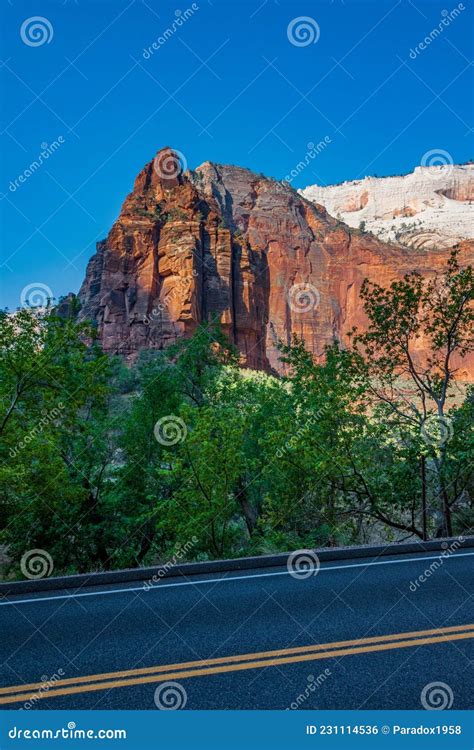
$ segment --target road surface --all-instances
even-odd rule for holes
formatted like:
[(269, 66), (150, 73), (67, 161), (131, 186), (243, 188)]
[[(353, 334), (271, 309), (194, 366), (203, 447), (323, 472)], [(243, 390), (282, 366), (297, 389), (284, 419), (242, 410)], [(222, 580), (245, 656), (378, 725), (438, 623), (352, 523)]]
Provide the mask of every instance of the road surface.
[(461, 550), (442, 558), (438, 552), (324, 563), (305, 577), (297, 577), (284, 567), (161, 580), (152, 589), (140, 582), (72, 591), (63, 590), (13, 596), (0, 601), (0, 709), (150, 709), (179, 707), (189, 709), (420, 709), (432, 703), (455, 709), (472, 709), (474, 693), (472, 675), (474, 617), (472, 592), (474, 551)]

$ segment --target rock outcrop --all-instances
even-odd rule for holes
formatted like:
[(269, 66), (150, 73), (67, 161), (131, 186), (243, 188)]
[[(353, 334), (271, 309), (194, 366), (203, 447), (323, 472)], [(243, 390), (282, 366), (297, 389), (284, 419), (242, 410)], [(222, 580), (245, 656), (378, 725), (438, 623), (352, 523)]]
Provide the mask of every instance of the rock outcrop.
[[(289, 342), (293, 334), (301, 336), (316, 355), (322, 355), (325, 345), (336, 339), (343, 341), (351, 326), (366, 324), (358, 292), (365, 276), (384, 285), (414, 268), (429, 275), (444, 265), (448, 250), (416, 250), (384, 244), (372, 236), (350, 231), (346, 225), (330, 216), (322, 206), (310, 202), (290, 188), (241, 168), (206, 162), (193, 172), (182, 173), (176, 152), (165, 148), (140, 172), (107, 239), (99, 243), (79, 295), (82, 306), (81, 317), (97, 320), (103, 349), (133, 356), (143, 347), (163, 348), (181, 336), (189, 336), (199, 323), (218, 318), (225, 332), (241, 352), (243, 365), (254, 368), (281, 371), (277, 342)], [(468, 244), (462, 251), (464, 258), (472, 251)]]
[(464, 239), (474, 239), (474, 164), (456, 165), (446, 164), (439, 166), (419, 166), (409, 175), (380, 178), (372, 177), (325, 187), (314, 185), (299, 191), (306, 198), (318, 204), (324, 205), (330, 214), (338, 217), (352, 227), (359, 227), (363, 223), (364, 228), (385, 241), (392, 241), (414, 248), (450, 247)]

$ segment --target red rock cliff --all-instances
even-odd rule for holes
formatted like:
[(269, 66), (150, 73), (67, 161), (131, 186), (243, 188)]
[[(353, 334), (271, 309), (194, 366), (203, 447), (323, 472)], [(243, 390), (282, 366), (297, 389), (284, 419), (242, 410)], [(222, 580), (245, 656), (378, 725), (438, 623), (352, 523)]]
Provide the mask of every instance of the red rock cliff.
[[(79, 295), (82, 304), (81, 317), (97, 320), (104, 350), (132, 355), (144, 347), (162, 348), (179, 337), (190, 335), (198, 324), (217, 316), (225, 332), (241, 352), (243, 361), (248, 367), (281, 370), (276, 342), (290, 340), (293, 333), (299, 334), (317, 355), (335, 339), (343, 340), (353, 324), (364, 328), (365, 320), (358, 292), (365, 276), (384, 285), (414, 268), (427, 275), (444, 266), (449, 250), (419, 251), (385, 244), (368, 235), (360, 235), (327, 214), (323, 207), (310, 203), (290, 188), (241, 168), (205, 163), (194, 172), (182, 174), (177, 155), (165, 148), (139, 174), (107, 239), (99, 243)], [(468, 244), (461, 252), (465, 258), (472, 249)], [(466, 376), (466, 361), (460, 376)]]

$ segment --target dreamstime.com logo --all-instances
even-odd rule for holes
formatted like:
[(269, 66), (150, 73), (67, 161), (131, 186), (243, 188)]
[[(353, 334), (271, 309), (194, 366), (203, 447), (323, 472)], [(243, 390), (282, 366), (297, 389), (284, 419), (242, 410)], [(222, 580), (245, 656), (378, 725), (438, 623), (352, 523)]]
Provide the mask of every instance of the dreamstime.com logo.
[(307, 685), (304, 691), (297, 696), (285, 710), (298, 710), (308, 699), (327, 679), (332, 674), (331, 669), (327, 668), (316, 677), (312, 674), (308, 675), (307, 680)]
[[(275, 454), (277, 458), (281, 458), (286, 455), (297, 449), (299, 443), (304, 437), (317, 423), (321, 419), (333, 408), (329, 399), (333, 396), (333, 390), (329, 389), (326, 402), (317, 410), (312, 411), (310, 415), (286, 441), (276, 449)], [(339, 361), (335, 367), (339, 372), (343, 366)], [(311, 493), (307, 493), (309, 498)]]
[(154, 700), (156, 707), (160, 710), (171, 711), (183, 709), (186, 705), (187, 701), (187, 693), (184, 687), (180, 683), (168, 681), (163, 683), (156, 688), (154, 695)]
[(64, 407), (63, 403), (59, 402), (58, 406), (49, 411), (44, 411), (42, 417), (33, 428), (31, 428), (25, 436), (13, 447), (9, 451), (9, 456), (14, 459), (19, 453), (23, 449), (39, 435), (42, 433), (45, 427), (59, 418), (61, 412)]
[(100, 729), (96, 730), (90, 729), (79, 729), (74, 721), (69, 721), (66, 727), (55, 729), (44, 728), (38, 729), (25, 729), (14, 726), (8, 732), (8, 737), (13, 740), (29, 740), (33, 739), (44, 740), (68, 739), (119, 740), (123, 740), (127, 739), (127, 731), (124, 729)]
[(38, 308), (47, 307), (54, 298), (53, 293), (49, 286), (41, 282), (33, 282), (23, 288), (20, 295), (20, 301), (21, 307), (28, 308)]
[(177, 31), (200, 9), (197, 3), (193, 2), (191, 6), (184, 11), (178, 10), (180, 9), (175, 10), (175, 18), (172, 22), (154, 42), (148, 47), (143, 49), (142, 55), (145, 60), (150, 59), (154, 52), (158, 50), (165, 45), (168, 40), (172, 38)]
[(53, 38), (54, 34), (53, 26), (47, 18), (39, 16), (34, 16), (25, 20), (22, 24), (20, 30), (20, 37), (26, 46), (35, 47), (43, 46), (45, 44), (50, 44)]
[(187, 170), (187, 160), (183, 153), (175, 149), (171, 150), (171, 151), (158, 154), (155, 158), (153, 164), (155, 172), (160, 179), (173, 179), (177, 177)]
[(287, 561), (287, 569), (292, 577), (302, 580), (318, 574), (320, 567), (320, 561), (318, 555), (312, 550), (305, 549), (301, 550), (298, 550), (290, 554)]
[(18, 175), (15, 179), (10, 181), (9, 186), (10, 192), (14, 192), (32, 176), (37, 172), (40, 168), (65, 142), (65, 137), (61, 135), (50, 144), (43, 142), (40, 146), (41, 150), (38, 156), (24, 169), (22, 173)]
[(445, 445), (453, 437), (453, 424), (451, 419), (446, 416), (441, 416), (433, 414), (425, 419), (421, 426), (421, 435), (426, 444), (439, 448)]
[(464, 536), (460, 536), (451, 544), (449, 546), (447, 542), (442, 543), (443, 551), (416, 579), (411, 581), (409, 587), (411, 592), (416, 592), (420, 587), (424, 583), (444, 564), (444, 560), (457, 551), (463, 544), (465, 540)]
[(158, 420), (154, 427), (154, 435), (157, 441), (162, 445), (168, 447), (184, 441), (187, 435), (187, 427), (183, 419), (175, 415), (166, 415)]
[(148, 591), (151, 589), (172, 570), (174, 566), (178, 564), (198, 542), (198, 538), (194, 536), (182, 546), (178, 542), (175, 547), (175, 553), (167, 562), (160, 566), (159, 571), (143, 584), (143, 590)]
[(305, 47), (317, 43), (320, 37), (320, 27), (314, 18), (306, 16), (295, 17), (288, 25), (287, 30), (287, 37), (291, 44), (297, 47)]
[(450, 24), (460, 16), (461, 12), (466, 9), (463, 3), (461, 1), (457, 6), (450, 11), (444, 9), (441, 13), (442, 17), (437, 27), (433, 28), (415, 47), (410, 49), (409, 57), (414, 60), (436, 40)]
[(57, 682), (65, 676), (64, 670), (61, 667), (57, 672), (50, 676), (44, 675), (41, 678), (41, 685), (36, 692), (30, 695), (28, 701), (24, 703), (22, 707), (18, 710), (30, 710), (35, 707), (36, 703), (42, 699)]
[(332, 143), (331, 137), (327, 135), (316, 144), (312, 142), (307, 143), (307, 151), (303, 158), (297, 163), (283, 179), (277, 182), (278, 187), (281, 191), (286, 188), (290, 188), (293, 181), (296, 178), (305, 170), (320, 153), (326, 149), (328, 145)]
[(444, 149), (436, 148), (428, 151), (423, 155), (420, 164), (421, 167), (435, 167), (439, 168), (435, 170), (431, 169), (427, 170), (426, 174), (434, 179), (439, 176), (440, 172), (445, 176), (449, 175), (453, 171), (454, 165), (454, 161), (452, 155)]
[(427, 710), (443, 710), (450, 709), (453, 703), (454, 695), (450, 686), (443, 682), (433, 682), (426, 685), (422, 690), (420, 698), (422, 706)]
[(180, 299), (181, 295), (188, 290), (193, 280), (198, 276), (198, 272), (194, 268), (191, 275), (179, 278), (175, 285), (156, 306), (154, 306), (150, 313), (146, 314), (143, 318), (143, 323), (149, 326), (156, 322), (160, 322), (163, 314), (175, 301)]
[(313, 285), (307, 282), (303, 282), (293, 284), (288, 291), (287, 298), (290, 309), (297, 314), (304, 314), (316, 309), (320, 303), (320, 294), (317, 288)]
[(275, 454), (277, 458), (281, 458), (285, 455), (287, 455), (296, 449), (303, 438), (318, 421), (332, 409), (331, 403), (327, 402), (319, 409), (312, 414), (304, 424), (299, 426), (297, 430), (280, 446), (276, 449)]
[(47, 551), (40, 549), (33, 549), (24, 553), (21, 559), (20, 568), (23, 575), (30, 580), (36, 580), (50, 576), (53, 571), (54, 565), (52, 557)]

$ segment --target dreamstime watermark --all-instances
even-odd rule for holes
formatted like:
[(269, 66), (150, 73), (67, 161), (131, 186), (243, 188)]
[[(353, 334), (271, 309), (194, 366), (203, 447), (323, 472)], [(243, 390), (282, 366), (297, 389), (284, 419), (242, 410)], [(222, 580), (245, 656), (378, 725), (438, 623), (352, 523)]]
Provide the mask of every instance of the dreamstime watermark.
[(289, 453), (297, 448), (299, 442), (310, 429), (310, 428), (317, 423), (320, 418), (328, 413), (332, 407), (330, 403), (328, 402), (319, 409), (306, 420), (303, 425), (298, 428), (285, 442), (282, 446), (277, 448), (275, 454), (277, 458), (282, 458), (285, 454)]
[(172, 148), (172, 150), (159, 153), (155, 158), (153, 164), (155, 172), (160, 179), (174, 179), (187, 170), (187, 162), (186, 158), (182, 152)]
[[(285, 454), (289, 453), (297, 448), (299, 442), (304, 436), (320, 419), (328, 414), (333, 407), (330, 398), (333, 394), (333, 390), (329, 390), (324, 404), (315, 411), (311, 412), (310, 416), (305, 420), (304, 424), (297, 429), (285, 442), (282, 446), (277, 448), (275, 454), (277, 458), (283, 458)], [(336, 368), (338, 372), (342, 369), (342, 364), (338, 361)]]
[(426, 685), (422, 690), (420, 698), (422, 706), (427, 710), (443, 710), (450, 709), (453, 703), (454, 695), (450, 686), (443, 682), (433, 682)]
[(46, 675), (41, 676), (41, 685), (35, 692), (30, 695), (28, 699), (19, 710), (29, 710), (35, 707), (35, 704), (44, 697), (55, 684), (65, 676), (64, 670), (60, 668), (56, 673), (49, 677)]
[(21, 174), (9, 182), (9, 188), (10, 192), (14, 192), (32, 176), (37, 172), (40, 168), (65, 142), (65, 138), (61, 135), (50, 144), (43, 142), (40, 147), (41, 149), (40, 153)]
[(307, 680), (308, 684), (303, 692), (299, 694), (296, 698), (285, 710), (298, 710), (308, 699), (327, 679), (332, 673), (330, 669), (326, 668), (323, 672), (316, 676), (312, 675), (313, 674), (308, 675)]
[(119, 740), (123, 740), (127, 739), (127, 730), (123, 729), (79, 729), (74, 721), (69, 721), (66, 727), (57, 728), (53, 729), (45, 727), (39, 729), (35, 728), (30, 728), (26, 729), (15, 726), (8, 730), (8, 737), (13, 740), (47, 740), (66, 739)]
[(155, 704), (158, 709), (167, 711), (183, 709), (186, 705), (187, 701), (187, 693), (184, 687), (180, 683), (168, 681), (163, 683), (157, 687), (154, 693), (154, 700)]
[(157, 573), (153, 575), (150, 579), (143, 584), (143, 590), (148, 591), (154, 587), (160, 580), (167, 576), (170, 571), (177, 565), (198, 542), (198, 538), (194, 536), (182, 546), (178, 542), (175, 548), (175, 553), (169, 560), (160, 567)]
[(168, 447), (184, 441), (187, 435), (187, 427), (183, 419), (175, 415), (166, 415), (158, 420), (154, 427), (154, 435), (157, 441), (162, 445)]
[(153, 322), (161, 320), (162, 315), (173, 302), (176, 298), (180, 298), (181, 294), (189, 285), (192, 279), (198, 277), (198, 272), (193, 269), (192, 275), (180, 278), (174, 287), (164, 296), (163, 300), (153, 307), (152, 311), (143, 317), (143, 323), (150, 326)]
[(25, 20), (22, 24), (20, 30), (20, 37), (26, 46), (35, 47), (43, 46), (45, 44), (50, 44), (53, 38), (54, 34), (53, 26), (47, 18), (39, 16), (34, 16)]
[(54, 298), (53, 293), (49, 286), (41, 282), (33, 282), (23, 288), (20, 295), (20, 301), (21, 307), (28, 308), (41, 308), (49, 306)]
[(410, 49), (409, 56), (413, 60), (417, 58), (422, 52), (428, 48), (430, 44), (436, 40), (443, 32), (445, 28), (449, 27), (452, 22), (457, 19), (466, 8), (461, 1), (457, 6), (450, 11), (444, 9), (441, 13), (442, 17), (437, 27), (435, 27), (427, 34), (423, 40), (418, 43), (415, 47)]
[(287, 37), (291, 44), (297, 47), (304, 47), (317, 43), (320, 37), (320, 27), (314, 18), (307, 16), (300, 16), (291, 20), (287, 28)]
[(51, 555), (46, 551), (42, 549), (33, 549), (24, 553), (21, 559), (20, 568), (23, 575), (30, 580), (34, 580), (49, 577), (53, 571), (54, 565)]
[(307, 151), (305, 155), (290, 171), (282, 180), (277, 183), (280, 189), (290, 188), (293, 181), (296, 178), (305, 170), (320, 153), (326, 149), (328, 145), (332, 143), (331, 137), (327, 135), (317, 143), (309, 142), (307, 145)]
[(449, 545), (447, 542), (443, 543), (444, 549), (437, 559), (432, 562), (425, 570), (425, 571), (414, 580), (410, 581), (409, 590), (415, 593), (425, 581), (426, 582), (444, 563), (444, 560), (457, 551), (463, 544), (465, 540), (464, 536), (459, 536), (456, 540)]
[(313, 550), (307, 549), (303, 549), (301, 550), (297, 550), (290, 554), (287, 561), (287, 570), (292, 577), (302, 580), (318, 574), (320, 567), (320, 561), (318, 556)]
[(145, 60), (150, 59), (152, 55), (169, 41), (174, 35), (199, 9), (198, 3), (193, 2), (191, 6), (184, 11), (178, 10), (180, 9), (175, 10), (175, 18), (171, 24), (163, 32), (149, 47), (143, 49), (142, 55)]
[(317, 288), (308, 282), (294, 283), (289, 289), (287, 293), (287, 299), (290, 309), (297, 314), (305, 314), (317, 308), (320, 303), (320, 294)]
[(426, 444), (439, 448), (445, 445), (453, 436), (453, 423), (450, 417), (433, 414), (426, 418), (421, 425), (421, 436)]
[(57, 407), (55, 407), (49, 411), (44, 411), (43, 416), (33, 428), (29, 430), (25, 437), (20, 440), (15, 447), (12, 447), (9, 451), (10, 458), (15, 458), (23, 448), (33, 441), (36, 437), (42, 433), (45, 427), (57, 419), (64, 408), (64, 404), (60, 401)]
[[(420, 164), (421, 167), (428, 168), (425, 174), (429, 177), (436, 179), (441, 173), (444, 177), (448, 175), (453, 171), (454, 165), (454, 161), (452, 156), (447, 150), (436, 148), (428, 151), (423, 154)], [(437, 169), (433, 169), (434, 166)]]

